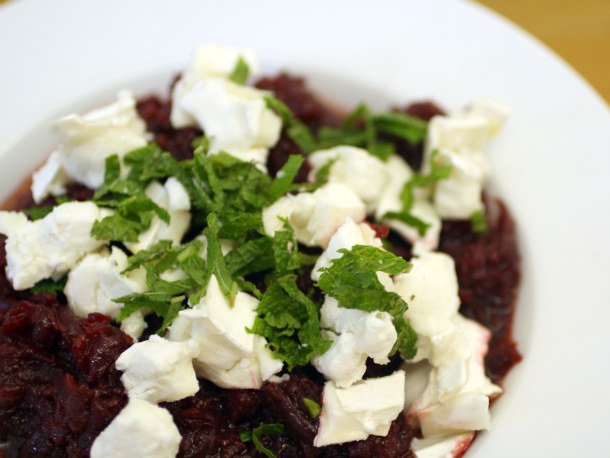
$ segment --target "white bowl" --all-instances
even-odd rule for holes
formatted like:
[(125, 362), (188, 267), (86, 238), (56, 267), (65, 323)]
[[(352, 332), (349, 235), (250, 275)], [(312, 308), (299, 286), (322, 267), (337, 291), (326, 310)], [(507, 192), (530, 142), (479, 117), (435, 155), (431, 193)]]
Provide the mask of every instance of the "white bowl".
[(53, 148), (54, 141), (48, 129), (48, 122), (72, 111), (81, 112), (112, 100), (117, 90), (126, 87), (141, 95), (153, 89), (164, 92), (173, 74), (186, 66), (191, 52), (199, 42), (227, 43), (255, 48), (266, 72), (286, 69), (306, 76), (319, 94), (350, 107), (363, 100), (378, 108), (431, 97), (449, 109), (457, 109), (478, 96), (495, 97), (513, 108), (512, 118), (493, 146), (491, 189), (508, 203), (516, 219), (524, 265), (514, 333), (525, 359), (506, 378), (506, 394), (492, 407), (493, 430), (480, 435), (466, 456), (582, 456), (605, 451), (610, 412), (607, 389), (610, 385), (609, 348), (610, 298), (610, 191), (606, 185), (610, 159), (610, 112), (607, 106), (577, 74), (536, 41), (501, 18), (471, 3), (451, 1), (312, 1), (296, 4), (269, 0), (254, 2), (227, 1), (219, 2), (148, 0), (122, 1), (32, 0), (0, 6), (0, 199), (8, 195)]

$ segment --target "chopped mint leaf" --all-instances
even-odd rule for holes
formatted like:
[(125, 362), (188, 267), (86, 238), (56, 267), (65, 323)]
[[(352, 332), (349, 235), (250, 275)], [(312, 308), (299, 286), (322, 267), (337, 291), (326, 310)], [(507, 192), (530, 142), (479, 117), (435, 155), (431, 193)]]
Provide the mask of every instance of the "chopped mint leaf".
[(160, 332), (166, 329), (177, 316), (182, 307), (188, 293), (192, 291), (197, 287), (197, 283), (190, 277), (182, 280), (172, 281), (163, 280), (155, 270), (154, 266), (146, 266), (146, 282), (148, 291), (143, 293), (133, 293), (113, 300), (116, 302), (124, 304), (117, 319), (121, 321), (136, 311), (144, 307), (149, 309), (164, 320)]
[(260, 300), (262, 298), (263, 294), (255, 284), (246, 280), (242, 278), (238, 277), (236, 281), (240, 289), (245, 292), (251, 294)]
[(204, 231), (207, 241), (207, 281), (212, 275), (216, 275), (220, 288), (224, 295), (229, 299), (231, 304), (233, 304), (238, 290), (238, 285), (233, 279), (225, 261), (218, 238), (219, 226), (219, 222), (215, 213), (210, 213), (207, 218), (208, 226)]
[(320, 415), (321, 409), (321, 408), (320, 404), (313, 400), (308, 398), (303, 398), (303, 402), (309, 413), (312, 418), (316, 418)]
[(205, 260), (199, 255), (203, 244), (202, 241), (196, 239), (181, 247), (180, 251), (176, 254), (176, 262), (183, 272), (200, 286), (203, 287), (207, 286), (207, 268)]
[(489, 228), (487, 223), (486, 216), (483, 210), (478, 210), (473, 213), (470, 218), (471, 226), (472, 230), (477, 234), (482, 235), (489, 233)]
[(400, 196), (402, 204), (402, 210), (399, 212), (388, 212), (382, 217), (385, 219), (392, 219), (400, 221), (416, 229), (420, 236), (424, 236), (430, 225), (411, 213), (414, 202), (414, 187), (425, 188), (432, 186), (439, 181), (448, 178), (452, 170), (452, 166), (445, 164), (440, 160), (438, 150), (434, 150), (431, 155), (430, 162), (430, 170), (428, 174), (424, 175), (417, 173), (404, 185)]
[(287, 134), (293, 141), (301, 150), (306, 155), (316, 150), (317, 148), (317, 144), (315, 139), (309, 128), (302, 122), (297, 120), (293, 120), (290, 125), (287, 129)]
[(424, 221), (410, 213), (402, 212), (387, 212), (383, 217), (384, 219), (397, 220), (402, 222), (416, 229), (419, 235), (423, 237), (430, 226), (430, 224)]
[(198, 150), (203, 153), (207, 153), (210, 147), (210, 140), (204, 135), (193, 140), (191, 145), (193, 149), (194, 150)]
[(150, 291), (151, 292), (139, 293), (133, 293), (129, 295), (113, 299), (115, 302), (124, 304), (119, 313), (116, 321), (121, 321), (142, 308), (147, 308), (153, 311), (158, 317), (164, 317), (168, 314), (170, 303), (172, 298), (169, 294), (160, 292)]
[(137, 242), (139, 234), (150, 227), (154, 215), (156, 215), (162, 220), (169, 224), (170, 217), (168, 212), (155, 203), (143, 193), (139, 193), (120, 202), (112, 215), (106, 217), (100, 221), (96, 221), (93, 226), (91, 233), (92, 236), (100, 240), (131, 242)]
[(180, 296), (172, 298), (168, 307), (161, 326), (157, 332), (160, 336), (173, 322), (178, 316), (180, 311), (183, 309), (183, 301), (186, 296)]
[(31, 288), (32, 293), (37, 294), (41, 293), (45, 293), (56, 294), (63, 291), (65, 287), (67, 281), (67, 277), (64, 277), (59, 280), (55, 281), (52, 279), (45, 279), (38, 282)]
[(298, 289), (295, 275), (285, 275), (268, 286), (257, 308), (257, 315), (251, 332), (264, 336), (268, 342), (268, 347), (273, 353), (274, 357), (285, 362), (290, 370), (297, 366), (307, 364), (313, 355), (326, 353), (332, 342), (324, 338), (321, 333), (319, 318), (319, 307)]
[(292, 112), (288, 106), (278, 98), (271, 96), (265, 96), (264, 99), (267, 107), (273, 111), (279, 116), (282, 121), (283, 125), (288, 125), (294, 120), (294, 116)]
[(142, 250), (128, 258), (129, 266), (121, 273), (126, 273), (142, 266), (159, 260), (166, 256), (172, 249), (172, 242), (168, 240), (162, 240), (146, 250)]
[(272, 243), (273, 256), (275, 263), (275, 270), (278, 275), (281, 275), (300, 268), (301, 262), (298, 249), (298, 244), (296, 238), (292, 229), (288, 222), (284, 220), (284, 229), (275, 232)]
[(393, 322), (399, 336), (393, 352), (400, 350), (404, 358), (411, 358), (416, 351), (415, 346), (414, 333), (404, 319), (404, 315), (409, 305), (396, 293), (387, 291), (377, 277), (377, 272), (383, 272), (392, 275), (396, 275), (410, 270), (410, 263), (399, 257), (374, 246), (355, 245), (351, 250), (343, 249), (339, 250), (342, 256), (333, 260), (331, 266), (320, 269), (322, 273), (319, 280), (318, 285), (324, 293), (337, 299), (342, 307), (364, 310), (368, 312), (379, 311), (388, 312), (393, 318)]
[(57, 206), (71, 201), (71, 199), (65, 196), (55, 198), (55, 204), (46, 206), (28, 208), (22, 211), (28, 216), (31, 221), (35, 221), (43, 218), (53, 211), (53, 209)]
[(308, 154), (317, 149), (317, 143), (309, 128), (302, 122), (296, 119), (289, 107), (283, 102), (277, 98), (272, 96), (266, 96), (264, 99), (268, 108), (275, 112), (280, 117), (288, 135), (295, 144), (301, 149), (304, 154)]
[(165, 293), (171, 296), (182, 295), (192, 290), (196, 287), (196, 283), (192, 278), (188, 278), (180, 280), (172, 281), (163, 280), (151, 267), (146, 270), (146, 282), (149, 291), (154, 291), (160, 293)]
[(374, 115), (372, 120), (376, 130), (380, 133), (396, 137), (401, 138), (411, 143), (418, 143), (424, 140), (427, 132), (427, 123), (419, 119), (402, 113), (394, 112), (388, 112)]
[[(197, 303), (206, 290), (209, 279), (205, 261), (199, 254), (203, 244), (201, 240), (195, 239), (183, 245), (173, 247), (170, 241), (161, 241), (147, 250), (143, 250), (128, 258), (130, 264), (123, 273), (131, 271), (137, 268), (144, 268), (146, 272), (146, 280), (148, 292), (131, 294), (114, 300), (124, 304), (118, 319), (121, 320), (143, 307), (148, 308), (164, 320), (159, 333), (166, 329), (177, 316), (188, 296), (192, 303)], [(179, 267), (187, 277), (176, 281), (165, 281), (161, 275), (165, 271)]]
[(442, 157), (438, 149), (435, 149), (431, 154), (429, 162), (430, 170), (427, 175), (415, 174), (412, 180), (413, 182), (413, 186), (423, 188), (431, 186), (439, 181), (449, 177), (453, 169), (452, 165), (445, 162)]
[(245, 60), (240, 56), (237, 61), (232, 72), (229, 77), (229, 80), (235, 83), (240, 85), (244, 85), (248, 80), (250, 74), (250, 70), (249, 66)]
[(411, 359), (415, 357), (417, 352), (416, 342), (418, 337), (416, 333), (410, 325), (405, 319), (395, 318), (393, 321), (397, 334), (397, 340), (392, 350), (392, 354), (399, 351), (403, 359)]
[(318, 134), (320, 143), (319, 148), (328, 148), (339, 145), (350, 145), (364, 148), (372, 155), (376, 156), (384, 162), (395, 152), (393, 144), (380, 140), (379, 136), (382, 132), (377, 127), (376, 122), (377, 118), (384, 116), (384, 114), (374, 116), (365, 104), (360, 104), (344, 121), (339, 128), (321, 128)]
[(175, 159), (167, 153), (163, 153), (156, 144), (152, 143), (144, 147), (131, 151), (124, 158), (124, 163), (130, 167), (129, 176), (125, 179), (121, 179), (121, 165), (118, 156), (114, 155), (107, 158), (105, 164), (105, 180), (103, 185), (95, 192), (93, 200), (98, 206), (114, 208), (114, 213), (100, 221), (95, 222), (91, 234), (96, 238), (103, 240), (130, 242), (136, 242), (140, 233), (149, 228), (154, 215), (167, 223), (170, 221), (169, 213), (154, 202), (144, 192), (146, 186), (152, 179), (168, 177), (177, 168)]
[(243, 243), (252, 233), (259, 233), (263, 232), (262, 216), (260, 211), (245, 211), (241, 213), (233, 209), (226, 209), (222, 217), (222, 226), (219, 231), (219, 236), (224, 239), (233, 240)]
[(170, 153), (164, 152), (161, 149), (156, 143), (149, 143), (148, 145), (130, 152), (126, 154), (123, 160), (126, 165), (130, 166), (130, 170), (128, 176), (128, 180), (143, 183), (147, 183), (154, 179), (163, 179), (175, 175), (178, 167), (178, 162)]
[(364, 104), (359, 105), (343, 122), (340, 127), (323, 127), (318, 130), (317, 135), (313, 135), (307, 126), (295, 118), (289, 107), (277, 98), (269, 96), (265, 98), (268, 107), (274, 111), (282, 120), (288, 136), (294, 141), (304, 154), (308, 154), (316, 150), (325, 149), (340, 145), (348, 145), (365, 148), (371, 154), (385, 161), (395, 152), (394, 146), (387, 141), (387, 137), (393, 137), (403, 139), (411, 143), (418, 143), (424, 140), (427, 132), (427, 123), (418, 119), (402, 113), (390, 112), (375, 114)]
[(284, 425), (279, 423), (272, 424), (261, 424), (256, 428), (251, 431), (245, 431), (240, 433), (240, 440), (245, 443), (251, 441), (252, 441), (257, 451), (261, 452), (268, 458), (275, 458), (276, 456), (272, 451), (265, 447), (261, 441), (261, 436), (279, 436), (283, 434), (284, 430)]
[(271, 184), (268, 194), (271, 202), (275, 201), (279, 198), (284, 195), (292, 189), (292, 185), (299, 170), (304, 161), (303, 156), (297, 155), (291, 155), (286, 162), (278, 172), (275, 179)]
[(184, 161), (180, 163), (178, 179), (185, 187), (189, 193), (195, 214), (194, 218), (200, 218), (204, 222), (209, 213), (215, 213), (221, 224), (219, 235), (225, 239), (235, 240), (241, 243), (247, 240), (251, 233), (263, 231), (262, 219), (260, 210), (271, 204), (268, 194), (272, 181), (270, 177), (258, 169), (255, 164), (242, 161), (223, 152), (208, 157), (202, 150), (197, 150), (192, 160)]
[(52, 212), (55, 206), (50, 205), (48, 206), (34, 207), (22, 210), (26, 216), (28, 216), (31, 221), (35, 221), (43, 218)]
[(256, 239), (252, 239), (228, 253), (225, 257), (227, 266), (232, 275), (237, 276), (243, 276), (271, 269), (274, 267), (274, 254), (272, 250), (273, 241), (271, 237), (263, 236)]
[(337, 160), (337, 158), (328, 161), (316, 172), (315, 177), (315, 181), (316, 185), (321, 186), (327, 183), (333, 166)]

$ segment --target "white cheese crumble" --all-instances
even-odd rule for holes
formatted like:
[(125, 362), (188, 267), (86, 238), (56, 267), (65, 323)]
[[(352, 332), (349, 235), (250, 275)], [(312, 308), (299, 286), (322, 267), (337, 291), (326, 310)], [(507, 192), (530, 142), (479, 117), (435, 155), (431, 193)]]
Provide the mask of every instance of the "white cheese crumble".
[(36, 203), (40, 203), (45, 198), (49, 195), (58, 196), (65, 194), (67, 185), (70, 181), (70, 177), (64, 169), (62, 162), (62, 158), (59, 151), (54, 151), (48, 158), (45, 164), (32, 175), (32, 181), (31, 190), (33, 198)]
[(155, 180), (150, 182), (145, 190), (145, 194), (154, 202), (162, 208), (166, 209), (170, 216), (170, 223), (167, 224), (156, 215), (153, 216), (150, 227), (141, 233), (138, 238), (138, 242), (126, 242), (125, 246), (133, 253), (148, 249), (161, 240), (170, 240), (174, 246), (178, 245), (181, 241), (189, 227), (191, 221), (190, 202), (187, 191), (184, 187), (178, 180), (169, 178), (164, 185)]
[(91, 458), (131, 458), (135, 457), (160, 458), (173, 458), (177, 455), (182, 437), (173, 421), (171, 414), (165, 409), (140, 399), (130, 399), (127, 405), (100, 434), (95, 440), (91, 449)]
[(198, 124), (205, 132), (211, 143), (211, 152), (225, 151), (237, 157), (255, 148), (268, 148), (274, 145), (278, 141), (281, 128), (281, 122), (278, 116), (266, 106), (264, 97), (268, 93), (253, 88), (239, 85), (223, 79), (215, 78), (206, 78), (196, 83), (185, 97), (181, 100), (180, 105), (196, 119)]
[(418, 419), (424, 437), (431, 437), (459, 432), (489, 429), (490, 425), (489, 400), (502, 392), (501, 388), (493, 384), (485, 375), (484, 360), (491, 334), (487, 329), (473, 321), (458, 315), (454, 318), (455, 331), (445, 344), (446, 351), (442, 352), (440, 348), (436, 349), (436, 363), (430, 373), (428, 384), (424, 391), (411, 407), (410, 413)]
[(196, 82), (207, 77), (228, 78), (231, 74), (240, 57), (246, 62), (252, 75), (258, 73), (258, 65), (256, 57), (253, 51), (249, 49), (238, 48), (206, 44), (201, 44), (195, 52), (189, 68), (185, 72), (182, 78), (175, 84), (172, 95), (173, 104), (169, 120), (174, 128), (182, 128), (196, 125), (196, 120), (186, 111), (181, 106), (180, 101), (189, 91)]
[[(412, 270), (395, 278), (396, 292), (410, 304), (405, 316), (418, 336), (418, 352), (413, 362), (427, 359), (431, 366), (427, 372), (421, 364), (413, 368), (416, 374), (413, 380), (421, 379), (417, 373), (427, 376), (427, 382), (421, 393), (415, 395), (411, 386), (406, 398), (413, 404), (408, 406), (410, 415), (415, 417), (421, 427), (424, 438), (440, 436), (489, 428), (490, 421), (489, 408), (489, 397), (500, 393), (501, 389), (490, 382), (484, 371), (484, 358), (491, 333), (482, 326), (461, 316), (458, 312), (459, 307), (458, 284), (453, 260), (449, 256), (439, 253), (426, 253), (412, 260)], [(403, 366), (409, 375), (411, 365), (407, 364)]]
[(30, 288), (41, 280), (49, 278), (58, 280), (83, 258), (87, 254), (96, 250), (106, 243), (92, 237), (90, 233), (95, 221), (103, 219), (110, 212), (99, 208), (93, 202), (70, 202), (55, 207), (51, 213), (36, 221), (29, 221), (23, 213), (7, 212), (0, 212), (0, 232), (8, 237), (6, 244), (7, 267), (6, 272), (16, 291)]
[(60, 119), (53, 124), (53, 129), (59, 139), (60, 144), (56, 154), (51, 155), (47, 163), (33, 176), (32, 193), (36, 202), (40, 202), (49, 194), (57, 195), (62, 193), (66, 184), (71, 180), (96, 190), (103, 184), (106, 158), (116, 153), (120, 157), (132, 150), (146, 145), (147, 141), (144, 123), (137, 114), (135, 107), (136, 102), (130, 91), (120, 91), (116, 102), (83, 115), (72, 114)]
[(172, 95), (172, 111), (170, 119), (175, 128), (197, 125), (203, 130), (210, 141), (210, 155), (223, 151), (245, 161), (253, 161), (264, 169), (266, 162), (269, 148), (275, 145), (279, 138), (281, 127), (281, 120), (266, 104), (264, 97), (269, 93), (253, 88), (233, 83), (227, 79), (232, 71), (240, 56), (249, 64), (255, 67), (253, 53), (232, 48), (212, 47), (207, 46), (199, 49), (190, 68), (174, 88)]
[(318, 433), (314, 440), (314, 445), (318, 447), (352, 441), (365, 439), (370, 435), (384, 436), (388, 434), (391, 424), (398, 416), (404, 408), (405, 375), (403, 371), (398, 371), (391, 375), (384, 377), (364, 380), (347, 388), (338, 388), (333, 381), (326, 382), (323, 393), (323, 404)]
[(368, 212), (372, 212), (376, 207), (389, 179), (390, 172), (388, 167), (378, 158), (372, 155), (363, 149), (351, 146), (337, 146), (333, 148), (314, 152), (307, 157), (309, 163), (312, 167), (309, 178), (313, 182), (318, 171), (332, 160), (332, 164), (328, 177), (328, 183), (342, 183), (348, 187), (365, 203)]
[(356, 224), (351, 218), (347, 218), (341, 226), (336, 231), (331, 238), (326, 249), (317, 260), (312, 270), (311, 277), (314, 281), (318, 281), (321, 274), (320, 269), (330, 267), (332, 261), (342, 256), (339, 252), (340, 249), (350, 249), (356, 245), (368, 245), (380, 248), (382, 247), (381, 239), (377, 238), (374, 231), (369, 225), (364, 223)]
[(140, 293), (145, 291), (146, 287), (145, 280), (141, 274), (121, 275), (122, 271), (128, 267), (127, 255), (117, 247), (112, 247), (111, 252), (104, 250), (99, 253), (93, 253), (86, 256), (70, 271), (64, 291), (71, 309), (78, 317), (85, 318), (91, 313), (101, 313), (115, 319), (123, 305), (114, 301), (114, 299), (136, 292)]
[(269, 207), (265, 208), (262, 215), (265, 232), (271, 236), (284, 227), (283, 219), (287, 219), (295, 234), (298, 241), (308, 246), (320, 246), (324, 248), (328, 245), (329, 240), (341, 224), (348, 218), (358, 223), (364, 220), (366, 215), (365, 205), (355, 193), (346, 185), (339, 183), (328, 183), (312, 193), (306, 192), (282, 197)]
[[(457, 314), (460, 303), (458, 292), (458, 282), (453, 259), (444, 253), (427, 252), (420, 256), (411, 260), (412, 267), (409, 272), (398, 275), (395, 279), (396, 292), (406, 301), (409, 307), (405, 315), (418, 336), (423, 337), (422, 342), (451, 328), (451, 318)], [(419, 343), (417, 359), (423, 357), (427, 350)]]
[[(486, 146), (502, 125), (508, 114), (508, 109), (500, 103), (482, 99), (473, 103), (464, 113), (452, 116), (435, 116), (429, 124), (426, 146), (426, 161), (430, 161), (433, 151), (438, 150), (441, 160), (453, 166), (450, 176), (436, 184), (433, 197), (434, 206), (441, 218), (458, 219), (469, 219), (474, 213), (483, 209), (482, 195), (483, 187), (488, 175), (488, 167), (485, 151)], [(424, 169), (430, 165), (425, 161)]]
[(263, 337), (246, 332), (247, 328), (251, 328), (255, 319), (258, 300), (243, 292), (238, 292), (233, 306), (223, 294), (214, 274), (210, 279), (205, 296), (193, 308), (182, 311), (170, 328), (169, 339), (176, 340), (193, 339), (201, 345), (201, 351), (194, 361), (195, 369), (198, 375), (211, 381), (218, 386), (226, 388), (237, 388), (258, 389), (263, 382), (282, 369), (283, 363), (273, 357), (270, 351), (265, 347), (266, 341)]
[(130, 399), (137, 398), (153, 403), (177, 401), (193, 395), (200, 389), (193, 366), (192, 360), (199, 352), (199, 346), (193, 339), (182, 342), (171, 342), (153, 334), (148, 340), (134, 344), (122, 353), (115, 363), (116, 368), (123, 372), (121, 379)]
[(356, 309), (347, 309), (340, 306), (336, 299), (327, 296), (321, 309), (321, 327), (326, 330), (325, 337), (333, 340), (331, 347), (322, 355), (316, 356), (311, 360), (317, 370), (339, 387), (347, 387), (355, 383), (362, 378), (366, 370), (366, 361), (369, 356), (378, 364), (387, 364), (389, 360), (388, 356), (396, 342), (397, 334), (390, 314), (381, 311), (367, 312)]
[(384, 218), (385, 214), (391, 212), (399, 212), (403, 210), (403, 205), (401, 199), (401, 194), (405, 185), (414, 175), (409, 165), (400, 156), (392, 155), (385, 163), (388, 174), (388, 181), (378, 201), (375, 211), (376, 218), (385, 223), (413, 245), (413, 252), (418, 253), (422, 251), (437, 249), (439, 241), (441, 228), (441, 220), (428, 199), (427, 193), (419, 189), (414, 189), (414, 201), (410, 213), (429, 225), (422, 237), (417, 229), (403, 222), (393, 219)]
[(425, 439), (413, 438), (411, 443), (412, 449), (418, 458), (456, 458), (461, 456), (471, 443), (474, 437), (474, 432), (444, 436)]

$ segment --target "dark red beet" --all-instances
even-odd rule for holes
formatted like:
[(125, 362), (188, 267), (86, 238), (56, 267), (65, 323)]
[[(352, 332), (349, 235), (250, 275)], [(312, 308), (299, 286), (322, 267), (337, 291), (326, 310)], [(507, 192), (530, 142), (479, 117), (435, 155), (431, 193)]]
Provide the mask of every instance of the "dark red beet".
[[(93, 441), (118, 413), (127, 401), (120, 379), (120, 374), (114, 367), (114, 361), (131, 343), (131, 339), (111, 325), (108, 318), (99, 316), (84, 320), (77, 318), (54, 298), (48, 295), (32, 296), (31, 301), (13, 301), (0, 320), (0, 440), (19, 438), (23, 440), (19, 448), (19, 456), (36, 457), (86, 457)], [(77, 344), (85, 335), (89, 343), (86, 350)], [(86, 359), (86, 370), (80, 367)]]
[(479, 236), (473, 233), (468, 222), (459, 221), (445, 221), (443, 225), (440, 248), (455, 259), (460, 288), (461, 308), (462, 313), (489, 328), (492, 332), (492, 338), (486, 362), (488, 376), (495, 382), (500, 381), (513, 366), (520, 361), (521, 357), (512, 338), (512, 320), (520, 275), (519, 265), (520, 261), (516, 238), (514, 223), (504, 204), (497, 199), (487, 203), (489, 233), (483, 236)]
[(194, 140), (202, 135), (202, 131), (196, 128), (190, 127), (175, 130), (171, 126), (170, 120), (171, 104), (171, 100), (162, 100), (155, 96), (150, 96), (139, 101), (136, 107), (140, 116), (145, 120), (148, 130), (154, 134), (154, 139), (164, 151), (168, 151), (178, 159), (183, 160), (192, 158), (193, 154), (192, 144)]

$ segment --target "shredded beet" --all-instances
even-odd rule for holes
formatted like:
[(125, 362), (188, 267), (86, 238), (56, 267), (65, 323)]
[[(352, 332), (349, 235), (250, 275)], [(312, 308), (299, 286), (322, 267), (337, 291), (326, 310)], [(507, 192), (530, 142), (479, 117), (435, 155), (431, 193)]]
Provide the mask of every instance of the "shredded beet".
[[(0, 443), (10, 443), (9, 452), (20, 457), (86, 457), (94, 439), (120, 411), (127, 401), (118, 371), (113, 367), (116, 360), (132, 341), (101, 314), (92, 314), (86, 319), (79, 319), (55, 297), (14, 291), (5, 274), (5, 238), (0, 235)], [(320, 448), (312, 447), (319, 420), (310, 416), (302, 400), (308, 398), (320, 403), (324, 379), (311, 368), (300, 368), (280, 383), (266, 383), (261, 390), (224, 390), (202, 379), (197, 395), (177, 402), (163, 404), (170, 412), (183, 437), (180, 447), (180, 457), (247, 457), (262, 456), (251, 443), (242, 443), (239, 434), (265, 423), (283, 423), (285, 427), (284, 435), (262, 437), (262, 443), (279, 457), (415, 457), (410, 447), (414, 432), (403, 415), (394, 421), (386, 438), (371, 436), (368, 440)], [(511, 335), (511, 325), (519, 277), (519, 261), (513, 221), (501, 201), (489, 201), (490, 233), (484, 236), (475, 235), (467, 222), (444, 222), (440, 249), (456, 259), (463, 313), (490, 328), (493, 334), (487, 361), (488, 375), (498, 382), (520, 358)], [(309, 92), (302, 79), (280, 73), (277, 77), (261, 79), (256, 86), (272, 91), (291, 108), (297, 117), (314, 130), (323, 125), (339, 125), (341, 117)], [(203, 133), (196, 128), (172, 129), (169, 119), (171, 101), (153, 96), (140, 99), (136, 108), (159, 145), (180, 159), (193, 157), (192, 141)], [(270, 152), (268, 168), (273, 176), (291, 154), (302, 153), (283, 131), (280, 141)], [(375, 232), (394, 246), (398, 254), (410, 258), (411, 247), (385, 226), (369, 223)], [(393, 140), (400, 155), (418, 170), (422, 159), (422, 146)], [(398, 110), (425, 120), (443, 112), (428, 101)], [(400, 359), (395, 357), (389, 365), (379, 366), (369, 361), (366, 377), (387, 375), (399, 367)], [(91, 198), (91, 190), (74, 185), (68, 192), (76, 200)], [(26, 208), (34, 204), (28, 192), (16, 200), (16, 208)], [(308, 274), (299, 280), (299, 287), (307, 291), (313, 287)], [(305, 161), (297, 181), (306, 181), (309, 167)]]
[(512, 325), (515, 303), (520, 276), (519, 260), (514, 223), (505, 205), (499, 200), (487, 199), (487, 210), (489, 230), (487, 234), (480, 236), (471, 231), (469, 222), (457, 221), (445, 221), (443, 225), (440, 249), (454, 258), (460, 287), (461, 313), (477, 321), (491, 330), (492, 336), (486, 361), (487, 375), (495, 382), (501, 381), (511, 368), (522, 359), (512, 337)]

